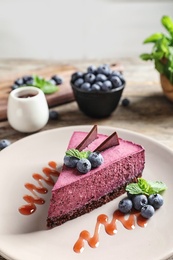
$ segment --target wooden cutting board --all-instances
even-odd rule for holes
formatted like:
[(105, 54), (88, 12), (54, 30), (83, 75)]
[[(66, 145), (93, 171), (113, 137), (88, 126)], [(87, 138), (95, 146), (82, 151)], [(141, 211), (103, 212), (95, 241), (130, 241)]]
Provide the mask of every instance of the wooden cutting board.
[[(27, 60), (5, 60), (0, 62), (0, 121), (7, 120), (7, 107), (8, 97), (11, 90), (11, 87), (16, 79), (28, 75), (36, 75), (41, 76), (47, 79), (56, 74), (60, 76), (63, 80), (63, 84), (59, 86), (59, 90), (55, 93), (47, 95), (46, 96), (47, 101), (50, 108), (56, 106), (70, 102), (74, 100), (74, 98), (70, 84), (71, 75), (80, 69), (71, 65), (61, 65), (53, 63), (47, 62)], [(113, 64), (112, 67), (117, 70), (123, 71), (122, 65), (118, 64)]]

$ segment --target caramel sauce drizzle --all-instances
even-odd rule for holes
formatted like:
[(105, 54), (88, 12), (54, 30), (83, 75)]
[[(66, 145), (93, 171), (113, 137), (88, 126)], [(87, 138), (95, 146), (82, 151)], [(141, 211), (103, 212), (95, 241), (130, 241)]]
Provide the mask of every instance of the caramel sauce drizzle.
[(98, 215), (93, 236), (91, 236), (89, 232), (87, 230), (83, 230), (80, 234), (78, 239), (75, 244), (73, 248), (74, 252), (79, 253), (81, 253), (84, 249), (84, 241), (87, 241), (88, 245), (92, 248), (94, 248), (98, 247), (99, 243), (99, 234), (101, 225), (103, 225), (107, 234), (109, 235), (113, 235), (117, 233), (117, 227), (116, 222), (117, 220), (121, 222), (124, 227), (129, 230), (133, 230), (135, 227), (135, 219), (138, 226), (143, 227), (147, 226), (147, 219), (143, 218), (140, 214), (140, 212), (134, 211), (133, 211), (128, 215), (126, 215), (122, 213), (118, 210), (116, 210), (113, 214), (112, 220), (109, 224), (108, 220), (108, 216), (104, 214)]
[(45, 201), (43, 198), (39, 197), (37, 193), (41, 194), (45, 194), (49, 191), (48, 190), (43, 184), (44, 181), (48, 186), (53, 186), (55, 183), (52, 177), (50, 176), (54, 176), (58, 177), (60, 173), (57, 170), (57, 166), (56, 162), (52, 161), (51, 161), (48, 163), (49, 167), (44, 167), (42, 170), (45, 176), (42, 175), (38, 173), (34, 173), (32, 176), (34, 180), (36, 180), (39, 186), (37, 186), (34, 184), (30, 183), (26, 183), (25, 186), (31, 193), (33, 195), (24, 195), (23, 198), (27, 203), (26, 205), (23, 205), (18, 209), (21, 214), (25, 215), (29, 215), (33, 214), (36, 210), (36, 205), (34, 204), (41, 205), (45, 203)]

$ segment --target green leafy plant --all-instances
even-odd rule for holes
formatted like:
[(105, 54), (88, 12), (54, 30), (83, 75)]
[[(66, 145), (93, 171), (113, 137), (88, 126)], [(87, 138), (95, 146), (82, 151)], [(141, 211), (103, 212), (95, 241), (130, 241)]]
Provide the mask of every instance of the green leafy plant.
[(126, 191), (127, 191), (131, 194), (135, 194), (135, 195), (139, 194), (143, 194), (148, 195), (160, 193), (167, 189), (166, 185), (162, 182), (158, 181), (152, 182), (153, 181), (148, 181), (142, 178), (138, 178), (138, 179), (137, 183), (131, 183), (126, 186)]
[(153, 47), (151, 53), (144, 53), (140, 55), (141, 59), (146, 61), (149, 60), (153, 60), (155, 65), (155, 69), (161, 74), (164, 74), (169, 81), (173, 84), (173, 20), (168, 16), (163, 16), (161, 19), (161, 23), (167, 31), (168, 33), (167, 35), (162, 33), (155, 33), (150, 36), (144, 40), (143, 44), (153, 43)]

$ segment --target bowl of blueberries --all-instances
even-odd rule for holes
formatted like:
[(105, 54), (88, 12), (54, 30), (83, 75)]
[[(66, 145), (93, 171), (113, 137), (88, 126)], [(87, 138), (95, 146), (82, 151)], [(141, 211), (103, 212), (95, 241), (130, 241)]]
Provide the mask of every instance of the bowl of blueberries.
[(102, 118), (110, 116), (112, 112), (116, 109), (119, 103), (122, 94), (125, 87), (126, 82), (122, 73), (116, 70), (112, 70), (110, 66), (105, 64), (96, 67), (92, 65), (87, 68), (86, 72), (81, 72), (79, 71), (72, 74), (70, 83), (73, 91), (74, 96), (79, 108), (82, 112), (88, 116), (95, 118)]

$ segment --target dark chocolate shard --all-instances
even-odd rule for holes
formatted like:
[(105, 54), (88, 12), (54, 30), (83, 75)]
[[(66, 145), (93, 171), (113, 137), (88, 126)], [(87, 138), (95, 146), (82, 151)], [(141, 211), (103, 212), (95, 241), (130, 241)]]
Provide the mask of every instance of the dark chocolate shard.
[(97, 138), (97, 125), (94, 125), (93, 127), (84, 139), (76, 148), (77, 150), (81, 151), (85, 148), (92, 142)]
[(119, 141), (118, 136), (116, 132), (114, 132), (114, 133), (110, 135), (110, 136), (105, 139), (105, 141), (100, 144), (94, 151), (94, 152), (98, 151), (96, 152), (100, 152), (109, 148), (115, 146), (119, 145)]

